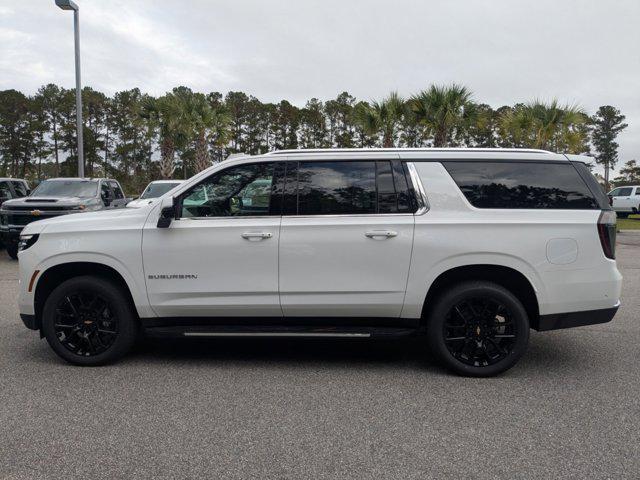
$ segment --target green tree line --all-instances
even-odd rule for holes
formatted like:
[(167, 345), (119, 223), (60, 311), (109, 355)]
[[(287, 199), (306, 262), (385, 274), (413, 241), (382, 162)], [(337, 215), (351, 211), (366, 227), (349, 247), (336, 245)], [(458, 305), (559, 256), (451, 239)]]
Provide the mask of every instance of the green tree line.
[[(613, 106), (603, 106), (592, 117), (580, 107), (536, 100), (498, 108), (476, 101), (468, 88), (455, 84), (446, 86), (434, 85), (405, 98), (394, 92), (379, 100), (360, 101), (345, 91), (332, 100), (309, 99), (301, 108), (284, 99), (278, 103), (266, 103), (244, 92), (200, 93), (181, 86), (159, 97), (147, 95), (136, 88), (106, 95), (89, 87), (82, 89), (86, 175), (116, 177), (130, 194), (139, 193), (150, 180), (165, 178), (186, 178), (235, 153), (261, 154), (275, 149), (383, 147), (522, 147), (546, 149), (566, 153), (595, 153), (595, 160), (604, 166), (606, 180), (618, 160), (616, 137), (626, 126), (623, 115)], [(33, 180), (57, 176), (75, 176), (77, 163), (74, 90), (49, 84), (41, 87), (33, 96), (14, 90), (0, 91), (0, 176), (24, 177)], [(613, 182), (625, 182), (638, 173), (631, 160)]]

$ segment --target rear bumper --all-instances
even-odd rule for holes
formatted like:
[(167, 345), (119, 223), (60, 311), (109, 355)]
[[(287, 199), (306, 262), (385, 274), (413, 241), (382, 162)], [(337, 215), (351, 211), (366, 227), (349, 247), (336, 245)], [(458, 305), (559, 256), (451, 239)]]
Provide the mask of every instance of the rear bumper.
[(611, 308), (584, 311), (560, 313), (555, 314), (541, 315), (537, 321), (532, 323), (531, 327), (538, 331), (545, 331), (569, 328), (605, 323), (611, 321), (615, 315), (619, 307), (619, 303)]

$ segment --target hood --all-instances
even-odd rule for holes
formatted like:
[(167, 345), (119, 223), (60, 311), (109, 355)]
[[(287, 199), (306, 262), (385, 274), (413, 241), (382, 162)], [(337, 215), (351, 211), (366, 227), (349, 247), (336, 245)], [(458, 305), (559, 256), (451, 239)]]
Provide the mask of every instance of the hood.
[(110, 209), (59, 216), (36, 221), (28, 224), (23, 230), (23, 234), (34, 234), (43, 232), (44, 230), (70, 233), (102, 229), (108, 229), (110, 224), (116, 226), (122, 224), (134, 224), (139, 223), (141, 229), (148, 214), (148, 209), (130, 209), (120, 208), (118, 209)]
[(139, 199), (133, 200), (125, 205), (128, 208), (140, 208), (152, 204), (158, 200), (158, 198), (149, 198), (145, 199)]
[(96, 202), (98, 200), (93, 197), (86, 198), (76, 197), (50, 197), (38, 196), (36, 197), (30, 196), (9, 200), (4, 202), (3, 206), (11, 206), (40, 207), (53, 207), (62, 209), (83, 204), (88, 204)]

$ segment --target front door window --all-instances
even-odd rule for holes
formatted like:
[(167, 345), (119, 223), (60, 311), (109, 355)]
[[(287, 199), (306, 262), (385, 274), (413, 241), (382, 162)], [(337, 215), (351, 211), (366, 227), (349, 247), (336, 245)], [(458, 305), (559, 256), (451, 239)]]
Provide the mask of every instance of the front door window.
[(271, 194), (273, 175), (273, 163), (257, 163), (232, 167), (213, 175), (186, 193), (182, 198), (182, 217), (192, 218), (264, 216), (270, 214)]

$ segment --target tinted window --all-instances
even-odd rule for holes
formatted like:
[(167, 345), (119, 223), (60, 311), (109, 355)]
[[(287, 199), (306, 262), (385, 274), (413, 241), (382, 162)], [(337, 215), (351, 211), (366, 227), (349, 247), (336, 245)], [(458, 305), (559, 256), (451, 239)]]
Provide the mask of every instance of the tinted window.
[(376, 161), (376, 181), (378, 197), (378, 213), (407, 213), (411, 211), (410, 200), (408, 192), (408, 185), (401, 165), (398, 162), (395, 169), (391, 161)]
[(376, 197), (376, 167), (374, 161), (342, 161), (338, 162), (300, 162), (298, 170), (298, 215), (337, 214), (367, 214), (376, 213), (377, 206)]
[(185, 194), (182, 198), (182, 217), (212, 217), (269, 215), (274, 163), (257, 163), (253, 164), (235, 166), (213, 175)]
[(630, 196), (632, 192), (632, 188), (630, 187), (624, 187), (619, 189), (615, 196), (620, 196), (625, 197)]
[(635, 195), (640, 195), (640, 187), (637, 187), (635, 193)]
[(564, 164), (541, 162), (475, 162), (446, 162), (444, 165), (471, 204), (479, 208), (538, 209), (542, 208), (555, 209), (586, 209), (599, 208), (592, 194), (572, 164), (568, 163)]
[(37, 196), (70, 197), (79, 197), (84, 198), (96, 196), (98, 182), (94, 181), (53, 180), (45, 180), (37, 186), (32, 195)]
[(27, 196), (27, 189), (26, 185), (22, 182), (18, 181), (13, 181), (11, 182), (18, 197), (23, 197)]

